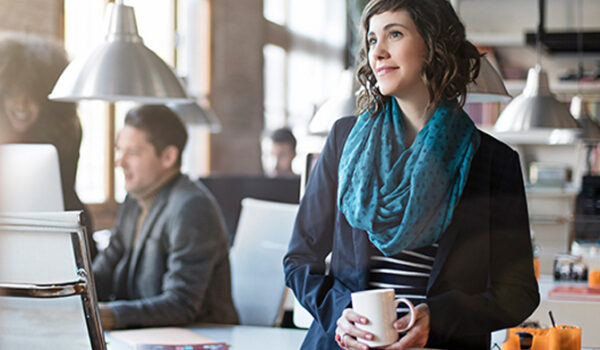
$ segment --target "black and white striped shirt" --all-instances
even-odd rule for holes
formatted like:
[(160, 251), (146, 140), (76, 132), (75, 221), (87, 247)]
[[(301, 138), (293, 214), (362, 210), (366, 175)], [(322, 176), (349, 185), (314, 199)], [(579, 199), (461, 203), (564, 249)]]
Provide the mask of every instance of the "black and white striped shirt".
[[(369, 277), (369, 289), (391, 288), (395, 290), (396, 298), (408, 298), (415, 306), (424, 302), (426, 295), (427, 284), (438, 247), (437, 242), (433, 245), (412, 250), (405, 250), (398, 254), (392, 257), (386, 257), (376, 248), (372, 245), (371, 263)], [(398, 317), (402, 316), (408, 312), (408, 308), (403, 304), (397, 309)]]

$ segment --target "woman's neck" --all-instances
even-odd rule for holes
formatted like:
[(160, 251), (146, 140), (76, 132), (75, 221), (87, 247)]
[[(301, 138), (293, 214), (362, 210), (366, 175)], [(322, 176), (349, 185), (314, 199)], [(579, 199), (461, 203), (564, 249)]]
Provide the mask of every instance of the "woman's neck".
[(427, 95), (421, 97), (409, 99), (403, 99), (396, 97), (398, 105), (402, 111), (404, 118), (404, 122), (406, 129), (407, 148), (411, 145), (419, 132), (420, 132), (427, 123), (433, 114), (436, 106), (429, 108), (427, 108), (429, 101), (429, 96)]

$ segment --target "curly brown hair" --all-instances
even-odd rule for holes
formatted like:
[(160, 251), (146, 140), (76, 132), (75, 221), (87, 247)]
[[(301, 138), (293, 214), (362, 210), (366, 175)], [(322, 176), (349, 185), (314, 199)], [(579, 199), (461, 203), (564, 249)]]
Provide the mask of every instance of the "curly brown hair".
[(473, 44), (466, 40), (465, 29), (448, 0), (373, 0), (368, 3), (363, 11), (361, 19), (361, 41), (359, 53), (359, 67), (357, 71), (357, 79), (361, 85), (357, 101), (357, 112), (361, 114), (369, 110), (372, 116), (384, 109), (385, 104), (390, 100), (391, 96), (383, 96), (376, 85), (377, 81), (368, 61), (368, 45), (366, 33), (368, 33), (370, 19), (375, 15), (390, 11), (406, 10), (416, 26), (427, 48), (427, 52), (422, 72), (422, 77), (429, 91), (429, 103), (427, 108), (437, 105), (441, 100), (453, 100), (460, 97), (459, 109), (464, 105), (468, 84), (475, 80), (479, 73), (481, 55)]

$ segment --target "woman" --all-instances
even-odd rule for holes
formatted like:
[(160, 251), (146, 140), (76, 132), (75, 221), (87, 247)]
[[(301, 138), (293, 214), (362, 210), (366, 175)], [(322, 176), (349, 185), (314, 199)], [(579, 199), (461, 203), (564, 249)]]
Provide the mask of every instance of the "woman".
[[(363, 88), (359, 97), (359, 117), (343, 118), (335, 124), (310, 179), (300, 207), (291, 242), (284, 263), (287, 284), (314, 318), (302, 349), (369, 349), (359, 341), (373, 336), (358, 329), (355, 324), (369, 321), (353, 312), (350, 297), (353, 291), (393, 286), (398, 294), (409, 297), (417, 306), (417, 322), (405, 335), (385, 349), (405, 349), (411, 347), (438, 347), (448, 349), (489, 349), (490, 331), (520, 324), (540, 302), (534, 275), (527, 209), (518, 154), (507, 146), (478, 130), (461, 108), (466, 96), (466, 87), (478, 75), (480, 54), (465, 38), (465, 29), (446, 0), (373, 0), (366, 5), (361, 22), (363, 38), (358, 79)], [(401, 330), (409, 321), (401, 316), (393, 326)], [(325, 258), (331, 251), (331, 266), (326, 270)]]
[(92, 230), (91, 217), (86, 207), (81, 201), (75, 191), (75, 181), (82, 134), (81, 126), (74, 103), (56, 102), (48, 100), (48, 96), (61, 73), (68, 64), (68, 59), (65, 51), (58, 43), (35, 36), (15, 33), (0, 34), (0, 144), (11, 143), (41, 143), (54, 145), (58, 151), (65, 210), (84, 210), (84, 220), (89, 237), (91, 258), (95, 256), (97, 251), (92, 239)]

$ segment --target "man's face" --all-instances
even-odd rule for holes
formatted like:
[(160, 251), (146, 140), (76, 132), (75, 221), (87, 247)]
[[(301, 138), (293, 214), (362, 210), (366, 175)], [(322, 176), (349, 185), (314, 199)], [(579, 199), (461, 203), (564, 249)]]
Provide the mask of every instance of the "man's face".
[(130, 126), (125, 126), (118, 134), (116, 143), (117, 153), (116, 165), (122, 167), (125, 178), (125, 187), (128, 193), (134, 196), (147, 193), (163, 178), (166, 173), (170, 171), (172, 164), (164, 160), (164, 150), (161, 155), (157, 154), (152, 144), (148, 141), (146, 132)]
[(292, 147), (289, 143), (279, 142), (273, 142), (271, 151), (272, 155), (275, 159), (275, 171), (276, 175), (293, 175), (292, 166), (292, 161), (296, 154)]

